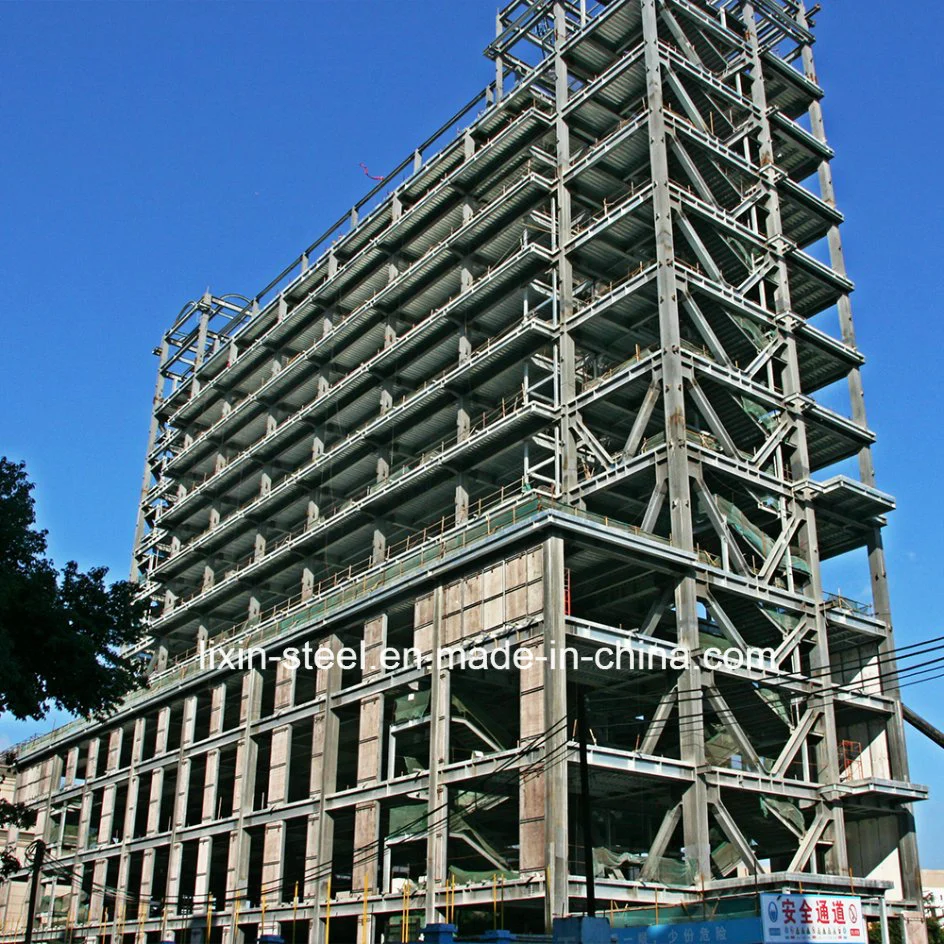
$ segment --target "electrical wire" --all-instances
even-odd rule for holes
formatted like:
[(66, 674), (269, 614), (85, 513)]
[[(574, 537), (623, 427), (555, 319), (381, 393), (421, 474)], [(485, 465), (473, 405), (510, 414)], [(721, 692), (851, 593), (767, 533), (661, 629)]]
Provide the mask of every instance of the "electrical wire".
[[(567, 719), (561, 719), (540, 735), (534, 737), (531, 741), (516, 752), (482, 780), (483, 785), (490, 781), (520, 758), (540, 748), (555, 734), (558, 729), (567, 725)], [(407, 830), (414, 826), (426, 823), (427, 831), (448, 823), (451, 812), (447, 812), (440, 820), (427, 824), (428, 817), (448, 807), (448, 800), (433, 809), (425, 811), (414, 820), (402, 826), (400, 830)], [(387, 842), (385, 836), (362, 848), (360, 857), (356, 857), (352, 863), (352, 868), (375, 860)], [(122, 897), (127, 901), (140, 903), (144, 901), (140, 896), (131, 896), (110, 886), (92, 882), (92, 889)], [(324, 878), (333, 871), (333, 863), (327, 863), (316, 868), (315, 872), (305, 873), (299, 877), (299, 882)], [(282, 888), (285, 883), (281, 882), (261, 887), (260, 895)], [(166, 904), (175, 904), (181, 901), (176, 898), (165, 898), (160, 900)], [(244, 895), (238, 894), (229, 900), (243, 899)], [(60, 863), (65, 868), (71, 868), (64, 863)], [(377, 851), (370, 853), (376, 847)]]
[[(944, 661), (943, 657), (903, 670), (896, 668), (864, 680), (862, 685), (871, 686), (887, 678), (914, 678), (896, 689), (932, 681), (944, 677), (944, 671), (937, 671), (937, 663)], [(543, 775), (565, 762), (577, 747), (568, 739), (539, 760), (518, 769), (522, 784)], [(562, 719), (518, 750), (493, 771), (482, 779), (483, 786), (520, 759), (545, 745), (561, 726), (569, 727), (569, 719)], [(94, 882), (83, 886), (129, 903), (148, 904), (159, 900), (165, 907), (182, 903), (193, 904), (192, 896), (159, 898), (135, 896), (110, 885)], [(908, 659), (943, 650), (944, 645), (931, 646), (944, 636), (897, 648), (883, 658), (871, 661), (865, 668), (902, 659), (901, 653), (907, 650), (919, 650), (904, 658)], [(427, 831), (446, 825), (451, 815), (447, 801), (430, 810), (426, 810), (414, 820), (401, 827), (403, 831), (424, 824)], [(360, 849), (351, 864), (352, 869), (373, 862), (387, 845), (385, 836)], [(298, 884), (324, 879), (334, 872), (334, 863), (325, 863), (298, 876)], [(796, 698), (820, 697), (828, 691), (850, 691), (851, 683), (835, 683), (808, 694), (795, 694)], [(71, 873), (73, 867), (47, 852), (47, 863), (65, 873)], [(259, 887), (258, 894), (262, 896), (285, 888), (285, 879)], [(679, 718), (674, 726), (668, 718), (662, 729), (675, 731), (687, 722)], [(790, 673), (783, 680), (807, 681), (810, 677)], [(706, 697), (699, 692), (682, 700), (703, 701)], [(246, 896), (238, 890), (228, 901), (243, 900)], [(627, 722), (622, 725), (610, 725), (606, 727), (641, 725), (646, 722)], [(444, 810), (446, 814), (429, 823), (429, 817)], [(729, 700), (728, 707), (732, 715), (736, 709)], [(755, 702), (753, 696), (747, 700), (751, 705)], [(693, 723), (703, 725), (703, 720), (698, 719)], [(861, 689), (860, 694), (870, 694)]]
[[(809, 693), (791, 693), (794, 698), (811, 698), (838, 692), (869, 694), (861, 688), (857, 689), (853, 682), (834, 682), (827, 685), (821, 685)], [(917, 667), (901, 669), (895, 668), (862, 680), (861, 685), (866, 687), (887, 679), (893, 679), (897, 676), (906, 676)], [(774, 683), (808, 683), (811, 678), (818, 682), (818, 677), (788, 671), (770, 679)], [(872, 660), (860, 668), (865, 669), (872, 668), (888, 663), (894, 663), (900, 660), (899, 653), (889, 653)], [(615, 704), (621, 704), (626, 701), (623, 697), (604, 692), (593, 696), (595, 704), (605, 703), (608, 698)], [(944, 650), (944, 643), (906, 656), (906, 659)], [(701, 702), (704, 697), (699, 689), (690, 697), (676, 696), (679, 701)], [(928, 665), (944, 661), (943, 657), (924, 664)], [(824, 676), (833, 670), (831, 666), (819, 675)], [(767, 684), (767, 688), (775, 688), (777, 684)], [(910, 648), (927, 645), (920, 643)], [(746, 679), (752, 682), (756, 680)], [(753, 702), (752, 698), (747, 700)]]

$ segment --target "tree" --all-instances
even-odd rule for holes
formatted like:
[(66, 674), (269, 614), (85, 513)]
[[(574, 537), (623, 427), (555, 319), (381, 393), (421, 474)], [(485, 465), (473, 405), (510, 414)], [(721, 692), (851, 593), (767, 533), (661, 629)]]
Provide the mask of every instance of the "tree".
[[(143, 608), (134, 601), (134, 587), (125, 580), (106, 585), (107, 568), (97, 567), (82, 573), (74, 561), (59, 570), (47, 556), (46, 532), (35, 529), (35, 507), (24, 463), (0, 459), (0, 712), (8, 712), (19, 719), (42, 719), (53, 705), (79, 716), (104, 718), (114, 711), (126, 694), (146, 683), (143, 663), (121, 654), (120, 650), (141, 637)], [(21, 804), (0, 800), (0, 824), (30, 828), (36, 815)], [(9, 854), (0, 852), (0, 877), (19, 865)], [(15, 757), (3, 758), (6, 771), (15, 764)]]
[(932, 914), (927, 917), (927, 924), (928, 940), (929, 944), (944, 944), (944, 926), (941, 919)]
[[(35, 823), (37, 815), (36, 810), (30, 810), (24, 803), (12, 803), (4, 798), (0, 798), (0, 826), (15, 826), (22, 829), (30, 829)], [(0, 882), (20, 868), (21, 864), (14, 854), (11, 848), (2, 848), (0, 852)], [(8, 750), (0, 762), (0, 783), (3, 783), (7, 776), (15, 770), (16, 757), (14, 752)]]
[(71, 561), (60, 572), (46, 556), (46, 531), (36, 531), (33, 492), (23, 463), (16, 464), (0, 457), (0, 710), (21, 718), (43, 719), (51, 705), (85, 717), (105, 717), (117, 707), (125, 695), (145, 682), (142, 664), (120, 654), (119, 649), (138, 641), (142, 631), (142, 608), (134, 602), (134, 587), (127, 580), (105, 585), (106, 567), (95, 567), (84, 573)]
[[(902, 939), (901, 921), (889, 917), (888, 924), (888, 932), (889, 944), (903, 944)], [(868, 940), (869, 944), (882, 944), (882, 939), (881, 926), (879, 921), (870, 921), (867, 926)]]

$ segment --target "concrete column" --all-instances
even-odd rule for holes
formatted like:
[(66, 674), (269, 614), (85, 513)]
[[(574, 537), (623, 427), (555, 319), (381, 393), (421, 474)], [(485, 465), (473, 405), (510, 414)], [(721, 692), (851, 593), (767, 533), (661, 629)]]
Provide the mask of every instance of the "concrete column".
[(155, 744), (155, 755), (159, 755), (165, 753), (167, 749), (171, 711), (170, 707), (164, 707), (160, 709), (158, 716)]
[[(355, 807), (353, 889), (357, 893), (362, 892), (366, 882), (373, 891), (378, 888), (379, 857), (369, 857), (369, 852), (380, 842), (379, 819), (379, 801), (365, 801)], [(357, 780), (358, 786), (375, 785), (381, 778), (383, 719), (383, 695), (373, 695), (361, 700), (360, 709)], [(380, 674), (379, 653), (386, 641), (386, 615), (366, 622), (364, 629), (365, 661), (362, 678), (366, 681)]]
[(247, 610), (247, 619), (252, 620), (260, 618), (262, 609), (260, 600), (255, 596), (251, 596), (249, 602)]
[(99, 859), (94, 862), (93, 873), (93, 884), (89, 900), (88, 923), (93, 926), (100, 924), (103, 918), (104, 888), (107, 875), (107, 860)]
[(376, 481), (378, 484), (386, 482), (390, 477), (391, 464), (390, 449), (378, 450), (376, 462)]
[(123, 728), (117, 728), (108, 735), (108, 745), (105, 772), (108, 773), (118, 769), (123, 737)]
[(101, 817), (98, 830), (98, 843), (101, 844), (111, 842), (113, 822), (115, 810), (116, 784), (109, 784), (104, 789), (102, 802)]
[(471, 359), (473, 350), (471, 340), (468, 333), (467, 325), (463, 324), (460, 330), (458, 341), (458, 362), (460, 365), (466, 363)]
[(437, 654), (442, 644), (443, 600), (443, 589), (441, 585), (435, 588), (433, 603), (432, 649), (434, 660), (431, 668), (429, 778), (427, 825), (427, 884), (425, 902), (425, 920), (427, 924), (445, 921), (445, 915), (436, 908), (436, 891), (445, 888), (446, 879), (449, 809), (448, 789), (441, 781), (441, 769), (449, 762), (450, 699), (450, 671), (439, 668)]
[(194, 743), (194, 734), (197, 709), (197, 695), (190, 695), (185, 698), (183, 708), (183, 713), (181, 735), (181, 749)]
[(124, 816), (122, 835), (124, 844), (126, 844), (132, 836), (137, 812), (137, 806), (138, 794), (140, 786), (140, 778), (138, 774), (133, 774), (128, 778), (127, 801)]
[(470, 437), (471, 425), (470, 406), (468, 397), (463, 396), (458, 399), (457, 412), (457, 442), (464, 442)]
[(281, 660), (276, 667), (274, 708), (276, 712), (292, 707), (293, 702), (295, 678), (295, 672), (289, 667), (285, 660)]
[(135, 720), (134, 725), (131, 764), (132, 768), (137, 767), (141, 762), (143, 758), (144, 743), (146, 727), (146, 722), (144, 718), (140, 717)]
[(70, 749), (67, 754), (65, 769), (65, 786), (68, 787), (74, 784), (77, 770), (79, 754), (79, 747), (77, 746)]
[(567, 722), (566, 667), (564, 662), (565, 634), (564, 589), (564, 547), (562, 538), (554, 537), (545, 541), (543, 552), (544, 644), (546, 660), (543, 664), (543, 704), (546, 732), (545, 757), (554, 756), (543, 771), (545, 797), (545, 823), (547, 887), (545, 901), (545, 919), (549, 929), (553, 917), (569, 914), (568, 811), (568, 764), (561, 761), (568, 738)]
[(270, 806), (275, 806), (286, 802), (287, 796), (292, 728), (287, 724), (275, 729), (272, 733), (270, 763), (267, 793), (268, 802)]
[(460, 292), (468, 292), (472, 288), (474, 281), (474, 274), (472, 268), (472, 261), (470, 257), (462, 257), (460, 264)]
[(257, 749), (251, 735), (252, 725), (260, 716), (262, 681), (260, 670), (252, 668), (243, 675), (240, 711), (240, 722), (242, 729), (236, 751), (235, 764), (233, 809), (236, 817), (236, 824), (231, 835), (228, 859), (226, 893), (227, 903), (232, 903), (237, 894), (244, 894), (248, 877), (249, 857), (249, 841), (245, 828), (245, 816), (252, 812)]
[(153, 893), (154, 867), (155, 850), (151, 848), (143, 850), (140, 891), (139, 896), (142, 902), (146, 904), (150, 901)]
[(97, 823), (93, 830), (90, 822), (92, 802), (92, 790), (86, 786), (81, 798), (78, 830), (77, 837), (77, 850), (89, 848), (97, 843)]
[(119, 869), (116, 884), (117, 889), (115, 911), (115, 919), (116, 927), (123, 927), (129, 918), (133, 922), (136, 917), (133, 907), (128, 901), (128, 881), (129, 857), (126, 849), (123, 849), (119, 860)]
[[(152, 671), (157, 672), (165, 670), (168, 664), (170, 654), (166, 639), (160, 639), (155, 643)], [(167, 594), (164, 611), (169, 612), (173, 607), (173, 594)]]
[(197, 854), (196, 873), (193, 900), (193, 909), (195, 914), (200, 910), (205, 911), (209, 900), (209, 874), (212, 839), (208, 835), (199, 839)]
[[(79, 923), (79, 909), (81, 901), (81, 888), (85, 870), (89, 866), (83, 862), (76, 862), (72, 867), (72, 879), (70, 885), (69, 903), (67, 913), (67, 925), (73, 927)], [(5, 930), (9, 930), (9, 914), (5, 909)]]
[(315, 582), (314, 573), (309, 567), (303, 568), (301, 586), (301, 595), (303, 600), (310, 599), (313, 595)]
[(204, 823), (217, 819), (219, 774), (220, 762), (220, 749), (212, 749), (206, 753), (206, 762), (203, 805), (201, 818)]
[(464, 473), (460, 473), (457, 477), (457, 481), (455, 491), (455, 521), (457, 525), (463, 523), (468, 520), (469, 514), (469, 494), (467, 481), (467, 477)]
[(98, 775), (99, 761), (102, 749), (101, 738), (95, 737), (89, 740), (86, 775), (86, 781), (89, 781)]
[(398, 336), (397, 331), (396, 318), (391, 315), (385, 320), (384, 333), (384, 348), (389, 347), (396, 342)]
[(186, 825), (186, 814), (188, 801), (191, 764), (190, 758), (183, 758), (178, 762), (176, 792), (172, 829), (177, 830)]
[(280, 902), (282, 896), (278, 888), (281, 884), (283, 873), (282, 869), (284, 840), (284, 821), (266, 823), (263, 844), (262, 883), (268, 904), (276, 904)]
[(394, 403), (394, 396), (391, 382), (386, 380), (381, 382), (380, 386), (379, 405), (379, 414), (383, 415), (391, 409)]
[(151, 836), (160, 832), (160, 807), (165, 771), (165, 767), (154, 768), (152, 775), (148, 807), (147, 834)]
[[(523, 878), (543, 881), (546, 858), (545, 804), (546, 784), (543, 776), (533, 776), (519, 783), (518, 829), (519, 833), (519, 869)], [(542, 662), (545, 652), (544, 639), (539, 637), (522, 644), (534, 654), (534, 661), (520, 670), (519, 680), (520, 744), (523, 749), (532, 744), (538, 744), (545, 734), (544, 674), (545, 670)], [(537, 762), (538, 754), (527, 757), (529, 763)]]
[(379, 523), (373, 530), (372, 549), (372, 564), (377, 565), (383, 563), (386, 558), (386, 537)]
[[(334, 660), (328, 669), (319, 670), (316, 679), (316, 700), (320, 700), (321, 710), (313, 719), (313, 736), (310, 793), (317, 798), (317, 812), (309, 816), (305, 870), (305, 898), (314, 902), (314, 910), (309, 939), (310, 944), (321, 944), (324, 939), (324, 904), (331, 867), (334, 836), (333, 820), (324, 812), (325, 799), (335, 792), (339, 735), (339, 719), (332, 706), (332, 699), (341, 686), (341, 670)], [(341, 642), (335, 635), (321, 644), (336, 654), (340, 650)]]
[(211, 694), (211, 706), (210, 713), (209, 732), (211, 736), (220, 733), (223, 729), (226, 695), (226, 683), (222, 683), (213, 687)]
[(181, 904), (180, 897), (180, 885), (183, 845), (180, 841), (173, 841), (170, 846), (167, 880), (167, 887), (165, 901), (169, 903), (166, 910), (179, 912)]

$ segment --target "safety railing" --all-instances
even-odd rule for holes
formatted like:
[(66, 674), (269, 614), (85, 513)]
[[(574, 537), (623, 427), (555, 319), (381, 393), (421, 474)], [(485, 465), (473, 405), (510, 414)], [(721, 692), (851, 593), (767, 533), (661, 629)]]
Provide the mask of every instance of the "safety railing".
[[(462, 146), (455, 138), (455, 128), (467, 121), (470, 127), (492, 108), (502, 105), (512, 97), (533, 86), (536, 75), (532, 73), (522, 76), (513, 68), (506, 66), (503, 70), (502, 81), (511, 80), (512, 86), (496, 95), (496, 82), (490, 83), (404, 159), (359, 201), (313, 242), (246, 304), (230, 321), (232, 328), (221, 333), (227, 337), (235, 338), (253, 321), (258, 319), (294, 282), (306, 276), (324, 262), (341, 241), (377, 218), (378, 214), (388, 207), (394, 196), (420, 171), (429, 172), (455, 148)], [(193, 365), (187, 365), (182, 372), (174, 376), (174, 388), (165, 398), (165, 402), (176, 399), (180, 393), (189, 387), (195, 375)]]
[[(541, 248), (540, 243), (529, 242), (513, 249), (501, 260), (488, 267), (471, 286), (464, 291), (453, 296), (421, 321), (415, 324), (399, 336), (395, 344), (401, 346), (421, 335), (435, 322), (446, 317), (451, 307), (460, 301), (464, 301), (472, 296), (474, 292), (488, 283), (501, 267), (510, 263), (518, 256), (525, 256), (528, 252)], [(207, 473), (193, 485), (187, 493), (179, 498), (167, 495), (168, 504), (162, 513), (181, 505), (191, 496), (201, 491), (210, 481), (243, 457), (241, 453), (224, 466)], [(394, 346), (389, 347), (379, 352), (349, 375), (341, 380), (335, 387), (350, 381), (351, 377), (369, 369), (378, 361), (390, 356)], [(439, 378), (432, 378), (429, 383), (436, 383)], [(307, 352), (296, 356), (306, 357)], [(348, 315), (348, 320), (354, 315)], [(249, 395), (254, 398), (257, 394)]]
[[(537, 181), (548, 187), (552, 184), (532, 171), (530, 159), (526, 164), (523, 174), (505, 185), (500, 192), (488, 204), (483, 203), (475, 214), (451, 231), (387, 285), (362, 303), (344, 318), (345, 322), (373, 309), (384, 294), (419, 271), (426, 263), (446, 248), (452, 239), (475, 225), (514, 188), (519, 188), (528, 181)], [(282, 365), (276, 376), (264, 377), (258, 389), (232, 404), (231, 408), (168, 460), (166, 467), (169, 471), (182, 459), (191, 454), (204, 442), (213, 438), (223, 426), (232, 423), (248, 405), (258, 400), (269, 386), (279, 382), (284, 382), (287, 371), (323, 345), (325, 339), (318, 339), (307, 348), (297, 353)], [(411, 327), (395, 344), (423, 327), (446, 305), (454, 299), (453, 295), (444, 304)], [(170, 439), (158, 445), (151, 454), (156, 458), (163, 449), (173, 450), (176, 438), (184, 434), (176, 429)], [(357, 370), (369, 370), (374, 360), (390, 356), (391, 345), (360, 366)]]
[[(264, 554), (253, 553), (233, 563), (225, 573), (224, 581), (240, 576), (246, 570), (262, 562), (303, 535), (321, 530), (334, 519), (373, 498), (383, 490), (394, 490), (409, 473), (418, 471), (443, 456), (448, 449), (470, 442), (473, 437), (515, 414), (523, 411), (528, 405), (526, 391), (521, 391), (512, 398), (504, 398), (491, 410), (482, 412), (470, 424), (467, 435), (460, 439), (458, 432), (412, 461), (399, 466), (384, 479), (370, 484), (354, 494), (346, 496), (327, 506), (315, 521), (305, 523), (281, 536), (278, 540), (267, 544)], [(178, 598), (160, 619), (197, 599), (213, 592), (218, 585), (200, 589), (186, 597)], [(269, 500), (267, 495), (253, 500), (243, 511)], [(154, 572), (156, 576), (176, 555), (158, 565)], [(202, 535), (182, 548), (183, 551), (206, 536)]]
[(825, 592), (824, 595), (824, 608), (844, 610), (858, 615), (872, 617), (874, 614), (874, 608), (870, 604), (857, 601), (838, 593)]
[[(505, 486), (470, 503), (468, 521), (457, 521), (455, 515), (443, 516), (440, 520), (388, 546), (385, 561), (379, 564), (371, 558), (349, 566), (326, 577), (306, 591), (284, 599), (251, 619), (243, 620), (213, 637), (208, 642), (214, 646), (237, 640), (242, 647), (263, 646), (297, 628), (329, 619), (334, 614), (397, 581), (443, 561), (452, 554), (472, 547), (503, 529), (527, 522), (548, 511), (555, 511), (668, 546), (669, 540), (617, 519), (574, 507), (535, 490), (525, 483)], [(148, 687), (128, 694), (122, 708), (129, 709), (180, 685), (203, 671), (199, 648), (192, 648), (175, 656), (173, 665), (151, 677)], [(78, 719), (50, 732), (36, 735), (18, 745), (19, 754), (34, 753), (83, 728), (88, 722)]]

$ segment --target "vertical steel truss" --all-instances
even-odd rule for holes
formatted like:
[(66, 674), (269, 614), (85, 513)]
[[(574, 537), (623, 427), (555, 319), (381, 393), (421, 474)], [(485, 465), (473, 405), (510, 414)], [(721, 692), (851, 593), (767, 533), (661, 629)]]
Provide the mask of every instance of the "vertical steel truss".
[[(706, 623), (735, 647), (762, 644), (770, 628), (726, 614), (724, 600), (735, 576), (748, 596), (776, 587), (814, 604), (779, 629), (777, 669), (816, 679), (835, 679), (848, 647), (879, 667), (887, 702), (879, 721), (890, 778), (908, 781), (879, 515), (893, 505), (875, 486), (846, 273), (812, 48), (812, 26), (802, 3), (642, 0), (637, 4), (515, 3), (499, 19), (499, 36), (488, 51), (498, 64), (545, 71), (555, 91), (559, 253), (555, 273), (562, 321), (556, 354), (562, 379), (558, 494), (582, 508), (629, 521), (712, 563), (705, 574), (687, 574), (654, 601), (646, 625), (674, 623), (674, 639), (693, 651), (703, 646)], [(675, 698), (679, 756), (699, 768), (714, 730), (730, 733), (745, 764), (780, 777), (797, 761), (807, 776), (835, 786), (845, 775), (836, 758), (849, 713), (827, 684), (791, 697), (778, 757), (768, 761), (751, 719), (758, 706), (728, 707), (716, 674), (697, 666), (683, 673), (662, 698)], [(748, 817), (731, 817), (718, 785), (700, 776), (669, 809), (649, 859), (664, 853), (677, 829), (698, 876), (712, 875), (712, 836), (721, 835), (737, 849), (739, 868), (756, 873), (764, 846)], [(849, 840), (842, 790), (823, 790), (821, 799), (792, 825), (797, 849), (782, 862), (791, 869), (845, 874), (863, 861), (861, 824)], [(821, 580), (821, 559), (866, 547), (881, 639), (838, 640)], [(901, 889), (912, 902), (921, 898), (911, 809), (896, 808)], [(845, 376), (853, 403), (851, 425), (815, 403), (813, 392)], [(859, 460), (859, 483), (839, 475), (820, 483), (814, 473), (852, 456)], [(839, 344), (810, 323), (822, 312), (838, 313)], [(803, 251), (821, 240), (828, 246), (828, 267)], [(860, 496), (840, 514), (839, 493)], [(644, 744), (654, 750), (659, 738), (650, 730)]]

